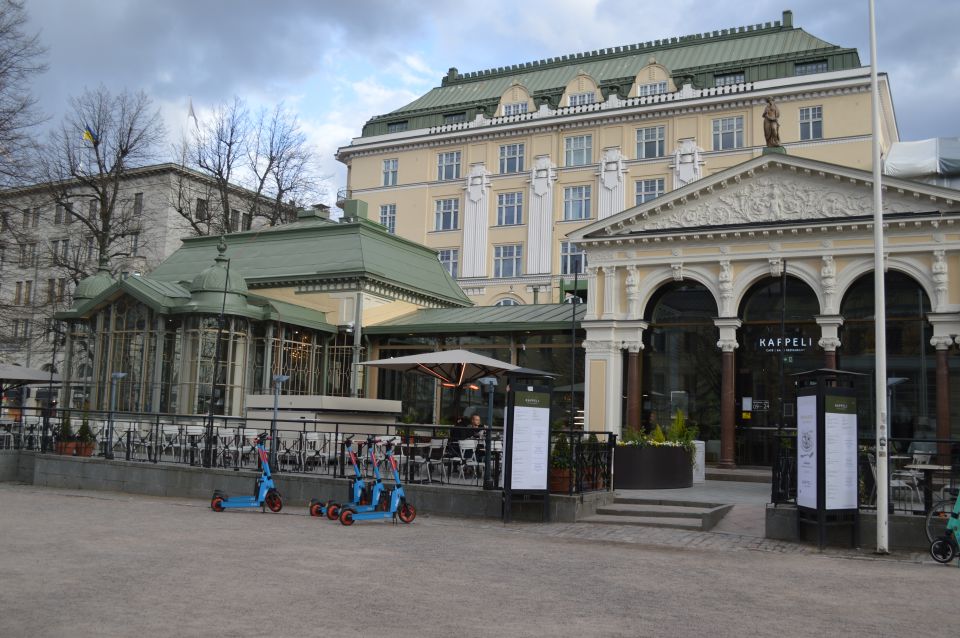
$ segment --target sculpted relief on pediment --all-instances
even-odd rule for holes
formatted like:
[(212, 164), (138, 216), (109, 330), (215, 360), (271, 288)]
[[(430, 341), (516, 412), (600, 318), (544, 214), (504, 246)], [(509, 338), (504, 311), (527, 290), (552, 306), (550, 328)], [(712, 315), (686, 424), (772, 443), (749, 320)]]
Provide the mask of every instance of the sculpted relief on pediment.
[[(660, 230), (683, 228), (753, 224), (771, 222), (784, 222), (826, 218), (837, 218), (871, 214), (873, 209), (872, 190), (868, 187), (819, 178), (802, 178), (794, 176), (758, 176), (724, 188), (716, 187), (714, 192), (701, 195), (698, 199), (688, 199), (686, 203), (675, 202), (672, 209), (666, 209), (626, 225), (625, 232)], [(891, 197), (888, 193), (884, 199), (884, 212), (908, 212), (921, 209), (906, 197)]]

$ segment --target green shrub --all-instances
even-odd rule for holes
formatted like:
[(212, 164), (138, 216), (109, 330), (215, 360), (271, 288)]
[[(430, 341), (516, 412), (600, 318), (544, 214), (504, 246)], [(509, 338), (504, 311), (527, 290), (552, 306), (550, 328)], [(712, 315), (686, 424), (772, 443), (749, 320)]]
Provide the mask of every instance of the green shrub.
[(571, 467), (571, 451), (568, 439), (564, 434), (559, 434), (556, 438), (551, 456), (550, 463), (552, 468), (562, 469)]

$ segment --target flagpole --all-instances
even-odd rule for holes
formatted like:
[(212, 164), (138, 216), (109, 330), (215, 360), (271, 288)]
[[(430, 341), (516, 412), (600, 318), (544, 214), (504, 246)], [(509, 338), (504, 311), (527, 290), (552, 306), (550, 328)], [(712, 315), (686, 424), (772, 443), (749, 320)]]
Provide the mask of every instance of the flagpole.
[(873, 220), (874, 253), (875, 339), (875, 403), (876, 425), (876, 461), (877, 553), (888, 554), (888, 465), (886, 383), (887, 372), (883, 226), (881, 181), (880, 118), (879, 90), (877, 75), (877, 51), (874, 0), (869, 1), (871, 64), (872, 126), (873, 196), (874, 211)]

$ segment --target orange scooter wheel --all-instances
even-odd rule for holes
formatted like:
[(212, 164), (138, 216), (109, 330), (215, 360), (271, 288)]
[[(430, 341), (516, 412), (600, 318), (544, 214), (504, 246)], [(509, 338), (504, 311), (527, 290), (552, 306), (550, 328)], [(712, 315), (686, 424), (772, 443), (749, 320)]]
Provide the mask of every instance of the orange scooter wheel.
[(322, 514), (322, 506), (318, 503), (312, 503), (309, 509), (310, 515), (313, 517), (320, 517)]
[(334, 502), (330, 502), (332, 503), (328, 503), (326, 513), (328, 520), (338, 520), (340, 513), (340, 505)]
[(345, 509), (340, 513), (339, 518), (341, 524), (345, 526), (351, 526), (354, 522), (353, 513), (351, 510)]
[(402, 523), (409, 524), (416, 518), (416, 509), (411, 503), (404, 503), (400, 508), (398, 512), (398, 516)]
[(273, 512), (280, 512), (282, 508), (282, 502), (281, 498), (279, 494), (275, 492), (272, 492), (267, 494), (264, 501), (267, 507)]
[(223, 499), (218, 496), (211, 499), (211, 509), (216, 512), (220, 512), (224, 511), (223, 503)]

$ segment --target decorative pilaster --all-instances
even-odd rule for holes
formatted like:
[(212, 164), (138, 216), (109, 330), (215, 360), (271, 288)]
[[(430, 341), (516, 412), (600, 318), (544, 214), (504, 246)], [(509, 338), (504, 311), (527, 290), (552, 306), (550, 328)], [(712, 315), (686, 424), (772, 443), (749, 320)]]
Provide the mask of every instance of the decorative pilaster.
[(607, 329), (593, 330), (587, 327), (587, 338), (582, 342), (585, 351), (584, 400), (584, 409), (586, 429), (594, 431), (608, 430), (620, 434), (621, 408), (622, 357), (619, 341), (611, 341), (612, 331)]
[(836, 268), (833, 256), (822, 256), (821, 279), (821, 285), (824, 295), (824, 310), (826, 314), (832, 315), (837, 313), (836, 287)]
[(933, 302), (933, 312), (942, 312), (947, 304), (948, 276), (948, 269), (944, 250), (935, 250), (932, 266), (932, 278), (934, 282), (935, 296)]
[(818, 345), (824, 350), (824, 367), (830, 369), (837, 369), (836, 349), (841, 346), (841, 342), (838, 336), (838, 330), (843, 325), (844, 319), (841, 315), (819, 315), (814, 317), (821, 330), (821, 337), (818, 341)]
[(540, 155), (535, 158), (529, 181), (530, 185), (528, 206), (526, 274), (550, 274), (552, 265), (553, 187), (557, 177), (555, 165), (552, 163), (549, 155)]
[(487, 266), (489, 215), (488, 196), (490, 184), (489, 173), (482, 162), (471, 164), (465, 187), (466, 194), (463, 227), (463, 242), (460, 267), (462, 277), (487, 277)]
[(721, 442), (720, 467), (735, 467), (735, 351), (739, 345), (736, 338), (736, 332), (743, 323), (737, 318), (718, 318), (713, 321), (719, 330), (720, 336), (717, 345), (721, 350), (721, 369), (722, 373), (721, 388), (720, 422), (721, 430)]
[(584, 320), (592, 320), (597, 319), (597, 298), (598, 294), (597, 287), (597, 274), (598, 268), (595, 266), (587, 266), (586, 271), (586, 275), (588, 291)]
[(703, 150), (697, 146), (695, 138), (686, 138), (679, 140), (678, 146), (674, 152), (674, 159), (670, 167), (673, 172), (673, 190), (678, 189), (701, 178), (704, 162), (701, 156)]
[(734, 315), (733, 308), (733, 286), (732, 282), (733, 278), (731, 263), (728, 259), (720, 262), (720, 271), (718, 277), (718, 284), (720, 296), (720, 316), (727, 317)]
[(602, 268), (604, 276), (603, 313), (601, 319), (612, 319), (616, 318), (619, 298), (619, 291), (616, 285), (616, 266), (605, 266)]
[(627, 170), (624, 164), (624, 156), (617, 146), (603, 149), (600, 165), (599, 178), (599, 185), (597, 219), (603, 219), (620, 212), (624, 209), (625, 199), (625, 175)]
[(641, 319), (640, 296), (638, 270), (636, 266), (631, 265), (626, 268), (627, 273), (625, 284), (628, 308), (627, 313), (627, 319), (632, 320)]

